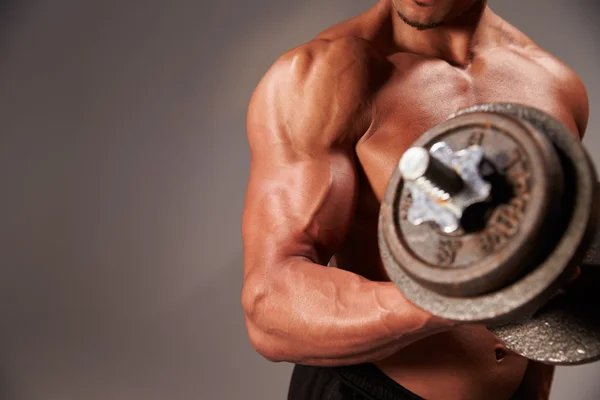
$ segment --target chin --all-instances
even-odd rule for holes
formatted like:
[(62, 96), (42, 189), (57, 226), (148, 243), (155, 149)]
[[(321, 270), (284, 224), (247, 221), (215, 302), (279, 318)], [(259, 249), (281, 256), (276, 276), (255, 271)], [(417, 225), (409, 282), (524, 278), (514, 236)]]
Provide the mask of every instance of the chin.
[(445, 0), (397, 0), (393, 2), (395, 10), (402, 20), (411, 26), (421, 30), (430, 29), (442, 25), (450, 11), (452, 4)]
[(443, 24), (443, 20), (432, 18), (423, 18), (421, 15), (421, 18), (414, 17), (397, 12), (398, 16), (402, 19), (404, 23), (418, 30), (426, 30), (435, 28)]

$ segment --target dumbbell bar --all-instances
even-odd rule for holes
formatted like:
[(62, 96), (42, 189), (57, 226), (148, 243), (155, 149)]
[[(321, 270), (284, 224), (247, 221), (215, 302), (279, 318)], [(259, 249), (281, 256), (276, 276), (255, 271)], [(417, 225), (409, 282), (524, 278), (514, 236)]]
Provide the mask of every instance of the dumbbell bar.
[[(594, 313), (599, 279), (595, 279), (598, 262), (598, 237), (594, 240), (598, 225), (599, 191), (594, 167), (581, 142), (559, 122), (540, 110), (516, 104), (486, 104), (463, 110), (424, 134), (403, 157), (391, 179), (381, 206), (378, 232), (381, 256), (388, 275), (409, 301), (432, 314), (452, 320), (485, 324), (514, 351), (529, 358), (552, 364), (579, 364), (600, 358), (600, 330)], [(583, 275), (570, 287), (566, 285), (580, 265)]]

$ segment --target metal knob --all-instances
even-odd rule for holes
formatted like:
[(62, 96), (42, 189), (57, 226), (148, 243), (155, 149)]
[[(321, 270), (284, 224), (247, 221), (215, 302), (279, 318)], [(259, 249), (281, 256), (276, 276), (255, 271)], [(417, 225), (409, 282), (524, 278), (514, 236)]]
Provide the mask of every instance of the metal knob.
[(450, 200), (451, 196), (461, 191), (465, 185), (459, 174), (436, 158), (432, 156), (425, 148), (419, 147), (413, 147), (406, 151), (400, 160), (399, 167), (403, 178), (408, 181), (413, 182), (417, 185), (429, 195), (441, 200)]
[(437, 142), (431, 146), (430, 151), (422, 147), (413, 147), (407, 150), (400, 159), (398, 167), (405, 182), (412, 195), (412, 203), (408, 211), (408, 220), (415, 225), (419, 225), (425, 222), (433, 222), (446, 233), (452, 233), (460, 227), (460, 221), (466, 208), (473, 204), (484, 201), (489, 197), (491, 190), (491, 185), (482, 178), (479, 171), (479, 166), (483, 157), (483, 151), (481, 147), (474, 145), (455, 152), (445, 142)]

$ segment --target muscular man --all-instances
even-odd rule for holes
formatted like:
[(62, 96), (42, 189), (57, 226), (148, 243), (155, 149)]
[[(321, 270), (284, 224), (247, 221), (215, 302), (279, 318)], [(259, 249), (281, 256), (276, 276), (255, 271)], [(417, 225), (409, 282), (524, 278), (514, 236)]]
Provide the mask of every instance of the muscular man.
[(463, 400), (547, 399), (553, 372), (552, 368), (532, 363), (508, 351), (485, 327), (454, 323), (436, 318), (411, 305), (388, 279), (379, 259), (376, 230), (379, 206), (388, 181), (402, 154), (419, 135), (460, 109), (480, 103), (511, 102), (534, 106), (554, 116), (582, 138), (589, 117), (586, 90), (575, 73), (493, 12), (483, 0), (381, 0), (363, 14), (323, 31), (313, 40), (294, 49), (277, 60), (257, 86), (249, 106), (247, 128), (251, 157), (251, 168), (242, 226), (245, 256), (242, 300), (251, 344), (268, 360), (296, 363), (289, 392), (289, 400), (394, 399)]

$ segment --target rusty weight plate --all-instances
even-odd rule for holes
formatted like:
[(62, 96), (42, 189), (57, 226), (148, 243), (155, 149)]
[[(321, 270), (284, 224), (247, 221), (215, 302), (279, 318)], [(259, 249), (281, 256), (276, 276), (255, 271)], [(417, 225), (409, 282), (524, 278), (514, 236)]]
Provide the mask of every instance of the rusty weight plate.
[(413, 145), (429, 150), (435, 143), (444, 142), (455, 152), (476, 144), (483, 149), (488, 181), (492, 183), (492, 200), (469, 207), (462, 220), (460, 229), (450, 234), (444, 232), (431, 222), (415, 225), (408, 220), (407, 211), (411, 205), (411, 190), (404, 185), (399, 168), (394, 174), (381, 209), (383, 230), (389, 250), (403, 270), (422, 285), (438, 293), (454, 296), (466, 297), (488, 292), (502, 287), (522, 273), (525, 265), (534, 265), (551, 230), (548, 224), (556, 214), (562, 193), (562, 170), (555, 151), (546, 137), (529, 124), (512, 117), (496, 113), (474, 112), (445, 121), (422, 135)]
[(600, 360), (600, 295), (600, 269), (598, 264), (594, 265), (587, 264), (582, 266), (582, 270), (579, 279), (559, 292), (546, 304), (531, 317), (520, 322), (492, 328), (491, 330), (509, 349), (529, 359), (548, 364), (557, 365), (579, 365)]
[(490, 326), (497, 326), (530, 316), (551, 298), (568, 280), (574, 271), (576, 265), (584, 256), (586, 243), (590, 240), (596, 224), (593, 207), (595, 194), (592, 186), (596, 181), (596, 175), (590, 160), (579, 140), (558, 122), (539, 110), (515, 104), (488, 104), (474, 107), (459, 112), (450, 119), (470, 113), (500, 113), (514, 116), (533, 125), (537, 130), (548, 137), (559, 154), (565, 175), (565, 196), (561, 197), (564, 225), (555, 245), (546, 258), (517, 280), (498, 290), (469, 297), (455, 297), (439, 293), (424, 286), (410, 276), (398, 262), (390, 249), (385, 231), (389, 226), (389, 210), (396, 195), (394, 187), (398, 187), (399, 176), (393, 177), (388, 188), (387, 196), (383, 203), (379, 221), (378, 238), (382, 260), (390, 278), (404, 294), (407, 299), (419, 307), (435, 315), (458, 321), (484, 323)]
[[(579, 145), (579, 140), (572, 135), (562, 136), (560, 124), (544, 113), (531, 108), (506, 104), (490, 105), (489, 109), (516, 115), (540, 125), (540, 129), (545, 129), (557, 148), (563, 160), (569, 181), (574, 182), (575, 189), (568, 190), (575, 196), (583, 195), (582, 199), (570, 201), (574, 219), (572, 225), (579, 220), (580, 228), (571, 230), (584, 238), (577, 244), (577, 237), (571, 237), (570, 246), (576, 260), (584, 254), (581, 263), (581, 274), (577, 280), (558, 291), (552, 299), (535, 312), (533, 316), (520, 322), (492, 328), (492, 332), (513, 351), (532, 360), (553, 365), (580, 365), (600, 360), (600, 280), (600, 228), (598, 223), (600, 211), (600, 184), (596, 180), (594, 169), (586, 152), (580, 160), (575, 158), (582, 151), (572, 151)], [(591, 197), (590, 217), (586, 219), (587, 200)], [(564, 240), (564, 249), (568, 250), (570, 241)], [(565, 207), (569, 207), (569, 202), (565, 202)], [(569, 143), (572, 137), (575, 143)]]
[[(582, 262), (580, 277), (561, 290), (546, 304), (531, 317), (521, 322), (496, 327), (491, 330), (511, 350), (525, 357), (539, 362), (556, 365), (577, 365), (600, 360), (600, 292), (600, 258), (598, 252), (600, 248), (600, 232), (597, 232)], [(598, 192), (600, 189), (600, 184), (596, 184)]]

